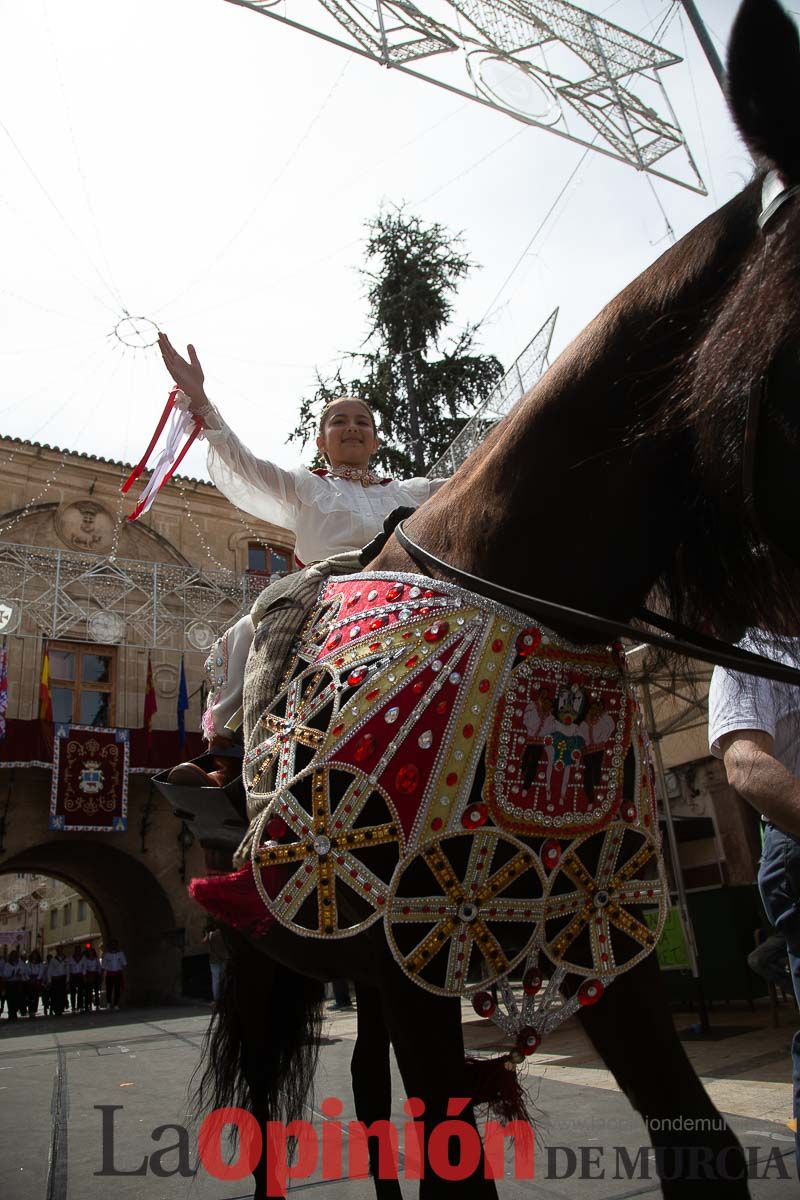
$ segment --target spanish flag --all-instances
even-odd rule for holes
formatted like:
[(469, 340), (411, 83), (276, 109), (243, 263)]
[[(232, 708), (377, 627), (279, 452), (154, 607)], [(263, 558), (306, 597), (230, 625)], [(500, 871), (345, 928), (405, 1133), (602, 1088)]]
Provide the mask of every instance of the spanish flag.
[(50, 674), (49, 651), (48, 643), (45, 641), (43, 655), (39, 691), (39, 720), (52, 722), (53, 718), (52, 699), (50, 687)]
[(146, 684), (143, 713), (143, 726), (147, 734), (147, 744), (149, 748), (151, 742), (152, 720), (153, 716), (157, 711), (157, 700), (154, 684), (152, 666), (150, 654), (148, 653)]

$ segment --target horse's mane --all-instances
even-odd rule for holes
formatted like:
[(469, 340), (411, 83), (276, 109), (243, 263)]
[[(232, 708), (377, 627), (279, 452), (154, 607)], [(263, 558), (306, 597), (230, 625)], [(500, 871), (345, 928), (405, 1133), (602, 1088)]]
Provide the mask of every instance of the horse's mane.
[(744, 437), (750, 391), (766, 374), (777, 353), (790, 340), (800, 312), (800, 205), (796, 200), (764, 235), (756, 227), (761, 178), (741, 195), (751, 247), (744, 253), (736, 278), (708, 311), (705, 331), (676, 377), (670, 393), (644, 436), (661, 437), (689, 435), (692, 452), (683, 505), (683, 541), (662, 572), (656, 589), (663, 605), (676, 618), (699, 627), (712, 625), (722, 634), (735, 637), (754, 624), (778, 634), (800, 630), (800, 573), (759, 537), (746, 511), (743, 484)]

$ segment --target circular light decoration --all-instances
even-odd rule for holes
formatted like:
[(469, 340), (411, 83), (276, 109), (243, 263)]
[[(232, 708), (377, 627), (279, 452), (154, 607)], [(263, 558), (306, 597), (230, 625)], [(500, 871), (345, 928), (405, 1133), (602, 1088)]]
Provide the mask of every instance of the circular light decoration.
[(9, 913), (15, 914), (18, 912), (20, 907), (17, 901), (12, 901), (7, 905)]
[(15, 630), (19, 624), (21, 612), (18, 606), (6, 600), (0, 599), (0, 634), (7, 634)]
[(187, 630), (187, 639), (192, 646), (197, 650), (208, 650), (216, 638), (216, 633), (214, 629), (207, 621), (201, 620), (197, 620), (190, 625)]
[(39, 906), (42, 911), (47, 911), (50, 907), (50, 902), (46, 899), (42, 899)]
[(158, 340), (158, 327), (151, 319), (142, 316), (134, 317), (126, 314), (123, 318), (119, 320), (114, 328), (113, 333), (117, 340), (127, 347), (135, 349), (145, 349), (155, 345)]
[(556, 125), (562, 116), (560, 104), (554, 91), (531, 64), (478, 51), (468, 56), (467, 67), (477, 92), (486, 99), (512, 112), (546, 126)]
[(115, 612), (105, 610), (93, 614), (88, 621), (88, 628), (89, 636), (96, 642), (115, 644), (123, 639), (125, 631), (125, 622), (122, 616)]

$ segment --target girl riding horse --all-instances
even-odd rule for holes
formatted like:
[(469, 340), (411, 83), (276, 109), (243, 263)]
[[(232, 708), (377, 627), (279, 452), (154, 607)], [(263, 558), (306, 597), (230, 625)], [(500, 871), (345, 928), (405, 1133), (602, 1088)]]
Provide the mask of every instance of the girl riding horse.
[[(800, 307), (800, 113), (800, 47), (795, 27), (775, 0), (743, 0), (729, 50), (729, 100), (741, 134), (760, 165), (754, 182), (672, 248), (610, 303), (464, 465), (406, 524), (430, 576), (415, 589), (434, 604), (454, 595), (446, 566), (574, 611), (537, 634), (557, 647), (567, 638), (607, 666), (576, 611), (629, 621), (654, 596), (670, 617), (729, 636), (753, 623), (779, 634), (800, 630), (800, 484), (797, 470), (798, 314)], [(288, 814), (316, 804), (315, 784), (304, 791), (277, 783), (267, 808), (257, 809), (258, 785), (251, 786), (255, 841), (252, 878), (273, 920), (264, 938), (251, 937), (250, 980), (274, 970), (266, 960), (324, 979), (332, 964), (377, 986), (381, 1010), (373, 1014), (389, 1034), (408, 1096), (423, 1101), (426, 1145), (447, 1116), (451, 1097), (472, 1095), (465, 1078), (460, 1002), (452, 989), (422, 985), (428, 950), (400, 962), (388, 923), (372, 918), (350, 936), (298, 933), (302, 909), (258, 872), (272, 862), (288, 873), (295, 862), (331, 879), (328, 838), (307, 838), (294, 828), (259, 844), (264, 821), (284, 803)], [(749, 1195), (742, 1149), (703, 1089), (676, 1034), (653, 953), (635, 956), (598, 1001), (581, 1006), (579, 1019), (634, 1108), (648, 1120), (666, 1197), (684, 1200), (710, 1184), (736, 1200)], [(294, 1062), (303, 1060), (301, 1020), (268, 1028), (271, 1113), (302, 1114)], [(213, 1035), (211, 1070), (223, 1098), (240, 1078), (242, 1045), (230, 1010)], [(419, 1188), (422, 1199), (452, 1196), (489, 1200), (498, 1194), (480, 1161), (466, 1180), (453, 1181), (430, 1163)], [(394, 538), (370, 565), (365, 586), (407, 589), (420, 567)], [(488, 751), (473, 772), (473, 793), (454, 818), (474, 812), (484, 831), (502, 820), (489, 801)], [(519, 833), (514, 844), (528, 876), (544, 879), (545, 843)], [(274, 714), (271, 696), (247, 695), (245, 734), (263, 737), (260, 714)], [(332, 649), (342, 630), (325, 592), (314, 632)], [(545, 560), (554, 497), (572, 542)], [(318, 779), (314, 749), (328, 733), (308, 720), (304, 780)], [(441, 835), (427, 843), (428, 865), (446, 873)], [(389, 751), (360, 733), (365, 758), (384, 764)], [(560, 971), (557, 938), (546, 944), (552, 974)], [(574, 1000), (581, 980), (563, 976), (567, 1001)], [(598, 908), (608, 903), (588, 878), (584, 883)], [(340, 687), (360, 688), (364, 677), (354, 670)], [(532, 652), (522, 639), (515, 672)], [(345, 693), (360, 717), (361, 692)], [(387, 818), (386, 845), (400, 837)], [(386, 709), (389, 740), (398, 716)], [(297, 714), (275, 727), (298, 729)], [(585, 519), (602, 504), (604, 521)], [(417, 786), (412, 771), (401, 782)], [(444, 635), (430, 626), (432, 642)]]

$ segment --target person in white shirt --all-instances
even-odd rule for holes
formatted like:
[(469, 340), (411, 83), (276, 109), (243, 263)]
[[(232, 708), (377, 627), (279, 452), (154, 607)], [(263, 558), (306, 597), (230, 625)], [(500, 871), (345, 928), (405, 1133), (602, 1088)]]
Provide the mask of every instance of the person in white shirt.
[[(709, 694), (709, 740), (711, 753), (723, 760), (729, 784), (762, 815), (765, 823), (758, 883), (767, 917), (784, 940), (796, 999), (800, 1007), (800, 688), (756, 677), (749, 677), (717, 667), (714, 671)], [(742, 645), (788, 665), (800, 667), (800, 638), (771, 639), (760, 633), (750, 633)], [(796, 1167), (800, 1178), (800, 1030), (796, 1031), (792, 1043)]]
[[(208, 470), (216, 486), (241, 510), (296, 532), (296, 554), (300, 567), (342, 552), (362, 549), (382, 530), (384, 519), (398, 507), (417, 508), (446, 481), (421, 478), (402, 480), (380, 479), (368, 465), (379, 444), (374, 416), (367, 402), (354, 397), (340, 397), (328, 403), (323, 412), (316, 444), (329, 463), (328, 471), (317, 473), (300, 466), (288, 470), (252, 454), (225, 423), (205, 393), (203, 371), (193, 346), (188, 347), (189, 361), (176, 352), (163, 332), (158, 338), (165, 366), (185, 397), (192, 412), (203, 418), (208, 446)], [(224, 726), (240, 707), (244, 666), (255, 631), (249, 614), (227, 631), (212, 649), (210, 659), (213, 684), (202, 726), (211, 750), (231, 745)], [(225, 784), (240, 767), (237, 761), (220, 758), (209, 776), (198, 766), (179, 775), (170, 776), (170, 783)]]
[(68, 963), (64, 955), (64, 950), (62, 946), (58, 946), (54, 954), (47, 965), (47, 982), (50, 989), (50, 1003), (53, 1014), (57, 1016), (63, 1015), (67, 1002)]
[(8, 1010), (8, 1020), (16, 1021), (20, 1012), (25, 1012), (27, 1008), (27, 984), (28, 974), (27, 967), (16, 948), (10, 952), (6, 965), (5, 979)]
[(91, 1012), (93, 1008), (98, 1011), (100, 1007), (100, 993), (101, 971), (100, 964), (95, 947), (91, 945), (86, 947), (83, 959), (83, 984), (85, 1008), (85, 1012)]
[(108, 1010), (120, 1009), (120, 995), (123, 984), (123, 973), (127, 965), (127, 960), (124, 952), (120, 950), (118, 942), (114, 939), (109, 939), (108, 949), (104, 949), (101, 959), (101, 968), (105, 975), (106, 999)]
[(44, 982), (44, 966), (39, 949), (34, 949), (29, 956), (27, 965), (28, 971), (27, 990), (28, 1014), (31, 1019), (37, 1015)]
[(83, 963), (84, 953), (82, 945), (75, 944), (72, 956), (67, 960), (68, 966), (68, 984), (71, 1012), (83, 1011), (85, 1005), (84, 994), (84, 967)]

